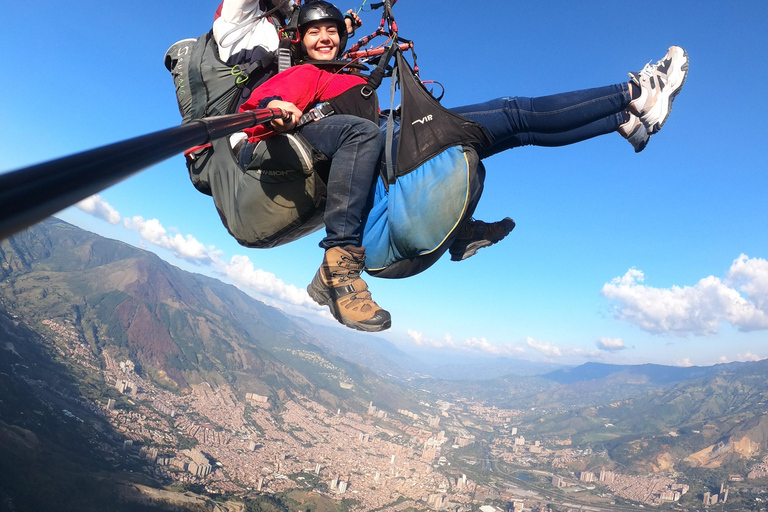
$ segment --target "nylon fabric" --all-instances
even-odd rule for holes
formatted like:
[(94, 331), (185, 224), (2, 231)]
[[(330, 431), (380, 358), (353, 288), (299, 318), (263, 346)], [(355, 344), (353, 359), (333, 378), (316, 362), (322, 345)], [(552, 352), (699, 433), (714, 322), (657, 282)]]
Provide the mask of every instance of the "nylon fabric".
[[(400, 119), (390, 112), (387, 121), (379, 124), (387, 140), (384, 165), (373, 194), (373, 206), (369, 213), (363, 235), (363, 244), (367, 250), (366, 271), (375, 277), (394, 278), (410, 277), (427, 269), (447, 251), (461, 222), (471, 216), (482, 192), (485, 173), (475, 149), (488, 142), (489, 135), (481, 126), (445, 109), (428, 92), (404, 58), (401, 51), (396, 51), (396, 73), (400, 76), (401, 96)], [(393, 151), (396, 156), (394, 162), (390, 162)]]

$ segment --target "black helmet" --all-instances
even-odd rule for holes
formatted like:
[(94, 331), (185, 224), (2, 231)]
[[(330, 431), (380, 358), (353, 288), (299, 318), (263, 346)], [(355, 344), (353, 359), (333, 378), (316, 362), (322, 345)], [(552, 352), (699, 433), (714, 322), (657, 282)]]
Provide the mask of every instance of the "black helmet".
[[(301, 6), (298, 22), (299, 36), (303, 37), (305, 26), (311, 23), (319, 21), (331, 21), (336, 23), (338, 29), (340, 41), (337, 59), (343, 53), (347, 43), (348, 35), (344, 15), (339, 9), (329, 2), (322, 0), (315, 0)], [(302, 43), (301, 46), (303, 54), (307, 53)]]

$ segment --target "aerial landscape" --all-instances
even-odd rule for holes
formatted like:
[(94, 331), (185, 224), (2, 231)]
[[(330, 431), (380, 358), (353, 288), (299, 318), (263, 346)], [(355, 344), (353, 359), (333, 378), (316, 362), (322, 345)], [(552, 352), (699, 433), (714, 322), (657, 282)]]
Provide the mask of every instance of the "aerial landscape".
[(1, 242), (0, 453), (2, 510), (99, 510), (106, 501), (115, 510), (449, 510), (453, 511), (492, 510), (761, 510), (768, 496), (768, 386), (765, 379), (767, 361), (722, 364), (708, 367), (674, 367), (591, 363), (575, 367), (562, 365), (468, 378), (450, 367), (421, 362), (383, 340), (333, 328), (313, 327), (214, 279), (179, 270), (146, 251), (104, 238), (54, 219)]
[[(12, 2), (4, 6), (7, 47), (0, 70), (0, 184), (0, 427), (0, 512), (768, 512), (768, 239), (766, 113), (767, 2), (466, 2), (458, 0), (337, 1), (338, 17), (307, 21), (305, 27), (324, 27), (325, 37), (293, 26), (307, 0), (211, 0), (82, 2)], [(232, 220), (258, 231), (263, 223), (225, 209), (200, 176), (224, 169), (268, 183), (292, 183), (295, 169), (246, 167), (240, 156), (277, 155), (243, 132), (230, 139), (233, 161), (204, 173), (212, 148), (157, 136), (192, 127), (211, 142), (211, 105), (273, 111), (269, 131), (288, 119), (278, 108), (325, 115), (325, 83), (302, 110), (282, 96), (245, 94), (292, 60), (272, 46), (291, 41), (294, 69), (314, 53), (361, 49), (343, 63), (329, 62), (335, 85), (357, 82), (380, 64), (374, 54), (397, 37), (403, 52), (384, 71), (377, 98), (362, 87), (370, 125), (378, 104), (384, 160), (370, 158), (375, 187), (367, 196), (354, 186), (359, 205), (375, 196), (378, 218), (365, 203), (356, 230), (365, 224), (368, 234), (329, 248), (320, 222), (329, 171), (318, 147), (308, 147), (318, 168), (302, 170), (296, 195), (278, 187), (267, 195), (295, 226), (276, 225), (255, 243), (232, 232)], [(418, 142), (414, 126), (468, 135), (471, 127), (444, 126), (443, 107), (474, 119), (490, 136), (455, 140), (435, 160), (450, 152), (459, 201), (442, 199), (433, 183), (417, 182), (409, 201), (384, 202), (400, 159), (401, 139)], [(426, 251), (409, 244), (444, 208), (455, 214)], [(366, 266), (376, 250), (410, 269), (401, 275)], [(407, 83), (428, 100), (429, 109), (404, 107)], [(243, 47), (222, 42), (240, 30), (259, 35)], [(410, 150), (423, 161), (402, 175), (422, 175), (426, 150)], [(311, 223), (294, 208), (311, 197)], [(366, 305), (341, 315), (341, 299)], [(198, 71), (205, 88), (186, 88)], [(606, 88), (617, 105), (593, 97)], [(192, 47), (202, 65), (183, 60)], [(345, 257), (356, 265), (336, 277)], [(409, 214), (391, 221), (387, 214), (401, 209)], [(342, 248), (337, 266), (326, 255)], [(346, 170), (359, 179), (358, 161)]]

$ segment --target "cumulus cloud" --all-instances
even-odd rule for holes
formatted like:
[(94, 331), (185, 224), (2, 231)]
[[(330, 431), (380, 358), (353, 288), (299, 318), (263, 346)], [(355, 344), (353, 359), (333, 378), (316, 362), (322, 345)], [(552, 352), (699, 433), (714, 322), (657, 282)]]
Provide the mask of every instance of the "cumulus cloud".
[(582, 349), (577, 347), (575, 348), (571, 348), (565, 349), (565, 355), (570, 356), (577, 356), (592, 359), (604, 359), (604, 353), (599, 350), (590, 350)]
[(643, 284), (645, 277), (642, 271), (631, 267), (624, 276), (615, 278), (603, 286), (602, 295), (612, 301), (614, 316), (618, 319), (630, 322), (651, 333), (672, 333), (683, 336), (716, 334), (723, 321), (729, 323), (741, 331), (748, 331), (768, 329), (768, 262), (763, 259), (751, 259), (743, 254), (733, 262), (725, 280), (711, 276), (702, 279), (693, 286), (662, 288), (654, 288)]
[(216, 260), (219, 253), (213, 246), (207, 247), (191, 235), (184, 236), (179, 233), (170, 236), (158, 219), (145, 220), (142, 216), (135, 216), (131, 219), (126, 219), (123, 226), (138, 232), (142, 239), (154, 245), (170, 250), (178, 257), (185, 260), (206, 264), (211, 264)]
[(745, 352), (747, 353), (741, 353), (737, 354), (737, 360), (742, 361), (759, 361), (763, 359), (763, 358), (755, 354), (750, 352)]
[(679, 361), (676, 362), (676, 365), (682, 367), (692, 367), (693, 365), (690, 360), (689, 358), (684, 358), (683, 360)]
[(443, 341), (426, 338), (421, 332), (411, 329), (407, 329), (407, 336), (418, 346), (423, 346), (435, 348), (459, 348), (459, 346), (454, 343), (450, 334), (446, 333)]
[[(450, 334), (446, 334), (443, 340), (430, 339), (418, 331), (409, 328), (406, 333), (415, 345), (437, 349), (448, 349), (462, 352), (507, 357), (517, 357), (528, 353), (525, 347), (517, 344), (509, 343), (495, 344), (490, 342), (485, 338), (468, 338), (461, 342), (454, 342)], [(543, 342), (527, 336), (524, 345), (550, 359), (557, 358), (583, 358), (591, 360), (601, 360), (605, 358), (605, 350), (618, 350), (625, 348), (620, 339), (612, 340), (604, 339), (605, 345), (615, 347), (611, 349), (605, 348), (601, 351), (596, 349), (590, 350), (577, 347), (561, 347), (553, 343)]]
[(604, 337), (597, 340), (596, 343), (598, 349), (605, 351), (617, 351), (627, 349), (623, 342), (622, 338), (606, 338)]
[(731, 285), (738, 288), (742, 292), (754, 303), (756, 307), (764, 312), (768, 312), (768, 261), (761, 258), (750, 258), (742, 253), (733, 263), (727, 274), (727, 282)]
[(520, 355), (526, 351), (522, 348), (512, 344), (505, 344), (495, 345), (490, 343), (484, 338), (473, 338), (465, 340), (464, 345), (468, 349), (490, 354), (501, 356), (511, 356)]
[(561, 349), (555, 345), (551, 343), (542, 342), (534, 339), (529, 336), (526, 340), (527, 345), (533, 349), (539, 352), (548, 357), (559, 357), (563, 355)]
[(115, 225), (121, 221), (121, 216), (112, 206), (103, 199), (100, 195), (96, 194), (80, 201), (75, 206), (81, 210), (109, 223)]
[(292, 285), (287, 284), (273, 274), (256, 268), (247, 256), (237, 255), (232, 257), (229, 263), (218, 262), (217, 266), (219, 270), (239, 285), (265, 295), (271, 296), (295, 305), (318, 307), (305, 290)]
[(491, 344), (486, 338), (470, 338), (458, 343), (453, 341), (452, 336), (448, 333), (446, 333), (443, 340), (436, 340), (425, 337), (421, 332), (408, 328), (407, 333), (408, 337), (418, 346), (428, 347), (440, 349), (447, 348), (464, 351), (503, 356), (509, 356), (518, 355), (526, 351), (522, 348), (512, 344)]

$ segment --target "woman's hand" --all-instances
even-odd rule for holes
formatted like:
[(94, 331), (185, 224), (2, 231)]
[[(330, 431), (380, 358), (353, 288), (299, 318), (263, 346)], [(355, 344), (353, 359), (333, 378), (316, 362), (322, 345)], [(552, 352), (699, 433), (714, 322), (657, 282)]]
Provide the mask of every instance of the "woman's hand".
[(355, 30), (361, 26), (362, 26), (362, 22), (358, 15), (351, 9), (347, 11), (344, 19), (348, 35), (350, 36), (354, 35)]
[(267, 104), (267, 108), (282, 109), (287, 115), (288, 119), (276, 119), (271, 121), (271, 126), (275, 131), (280, 132), (288, 131), (294, 128), (301, 117), (303, 113), (293, 103), (280, 100), (272, 100)]

